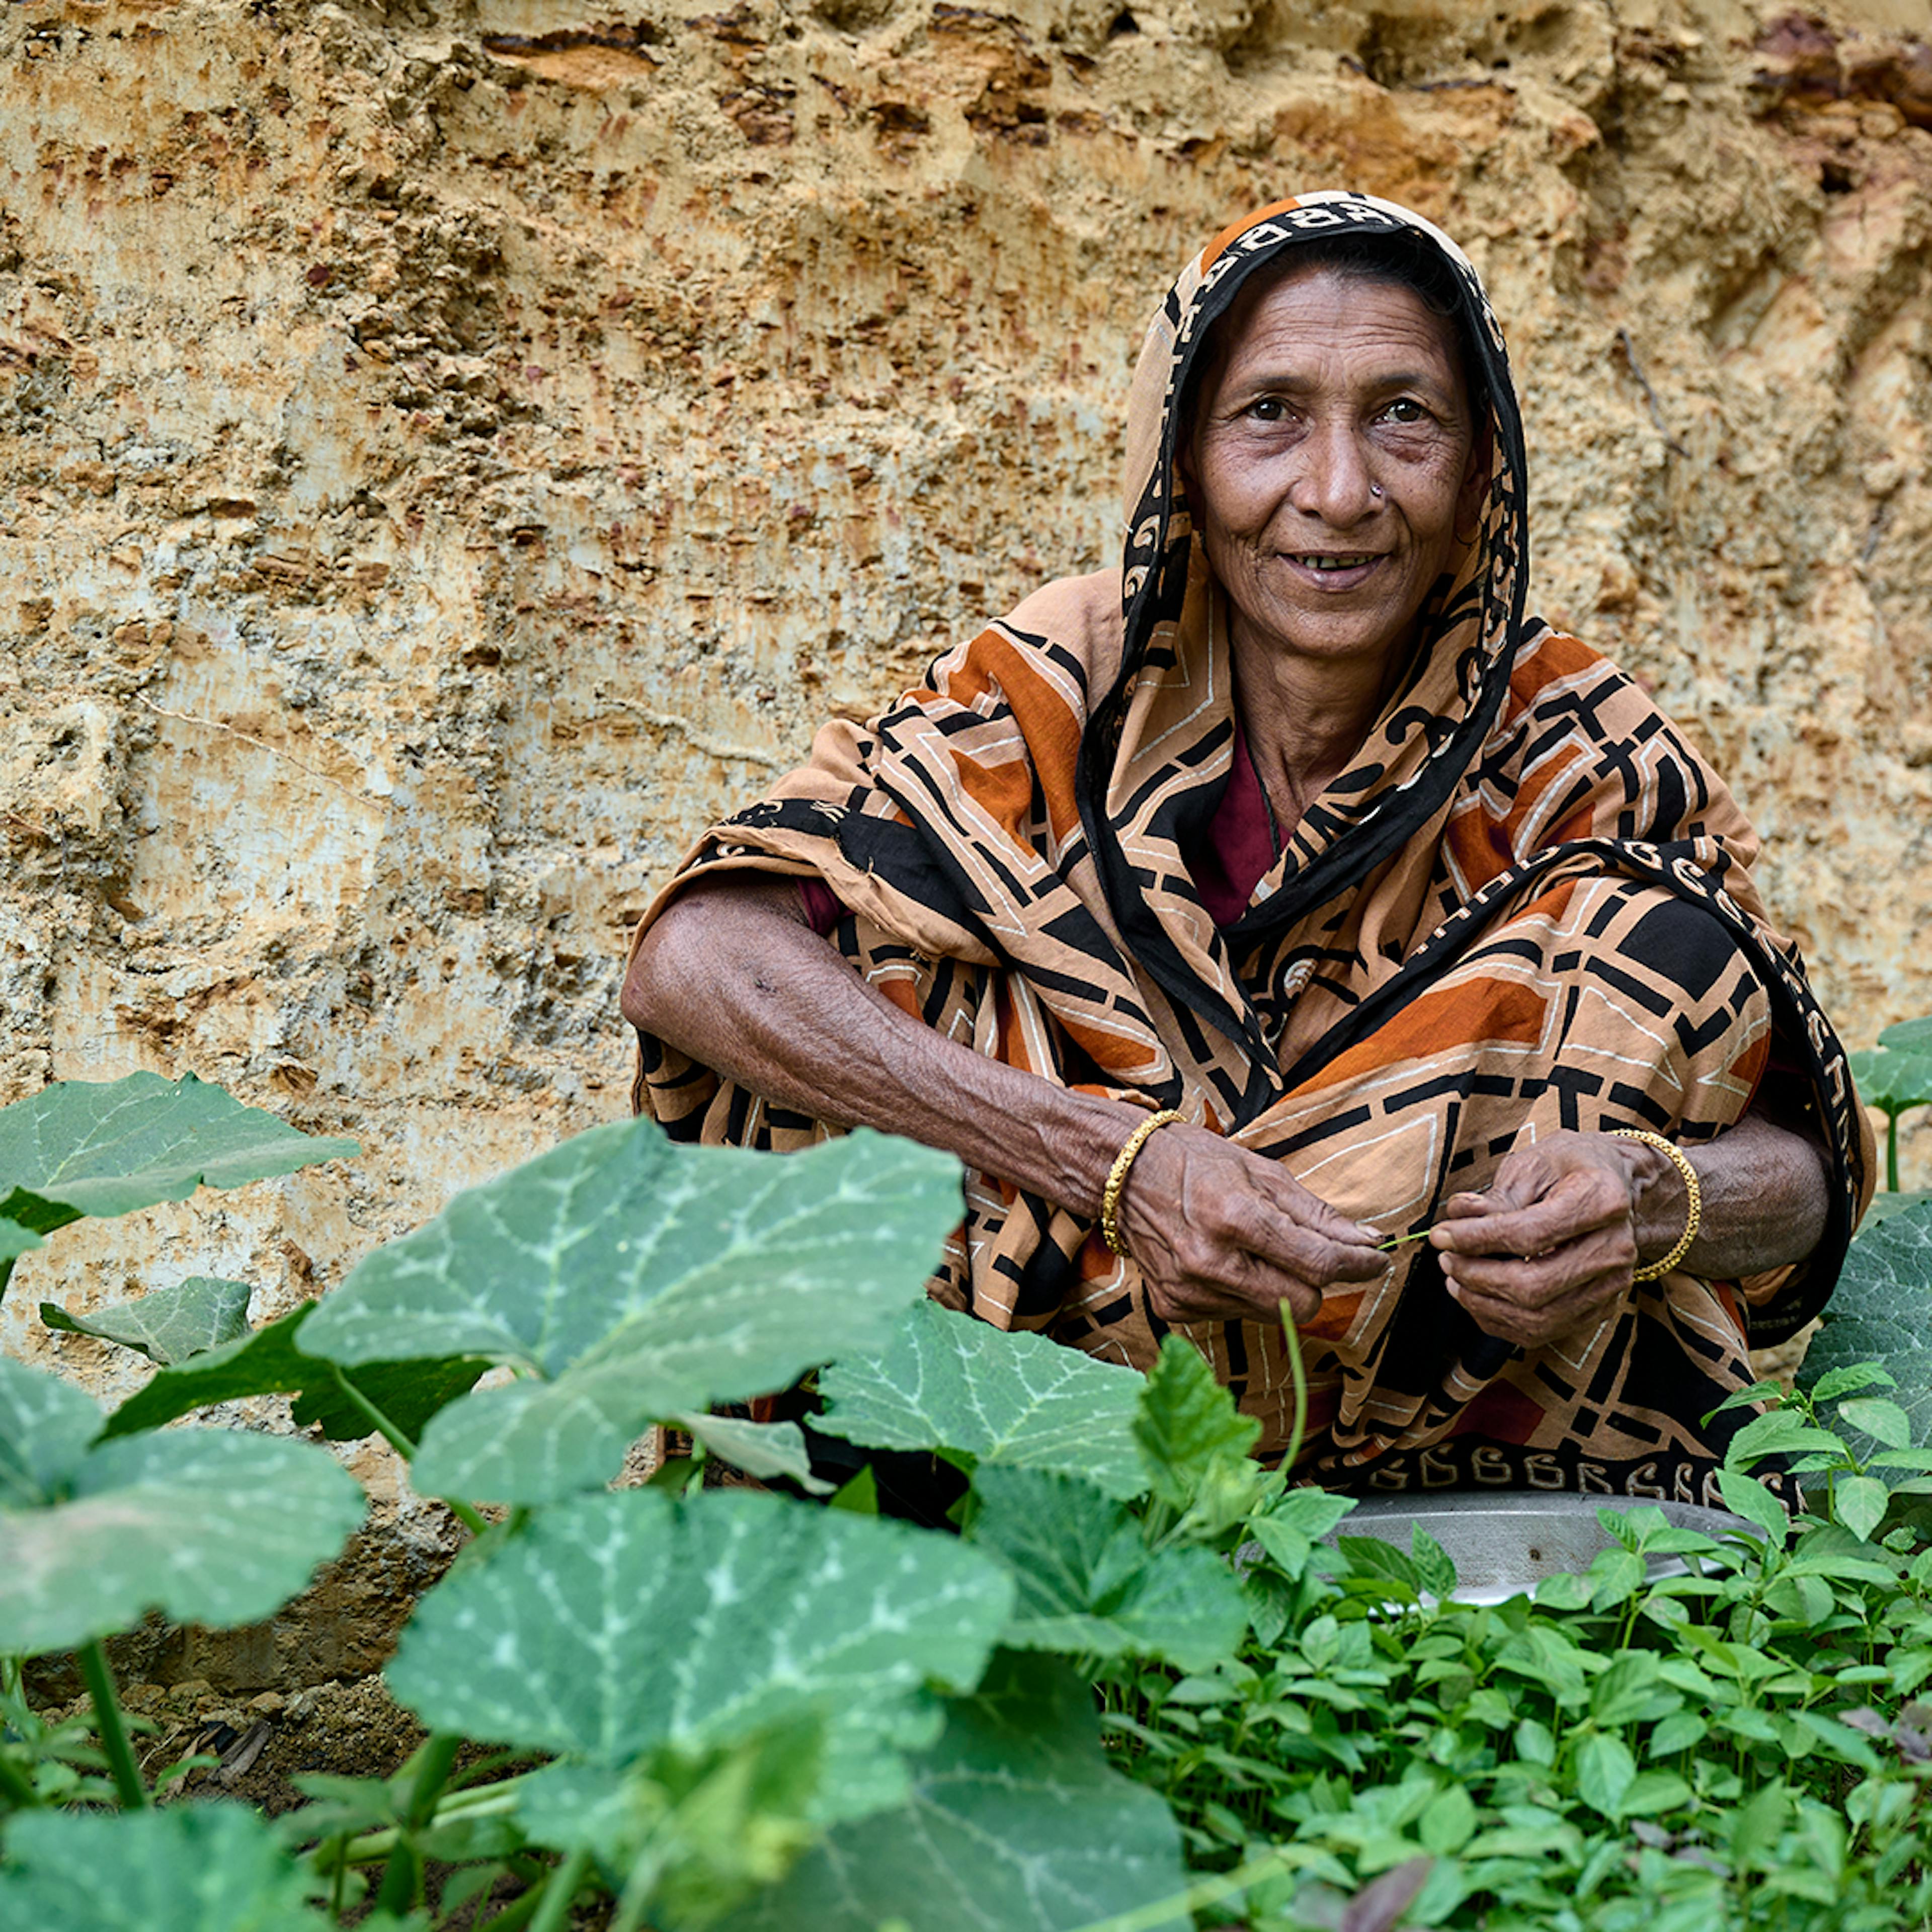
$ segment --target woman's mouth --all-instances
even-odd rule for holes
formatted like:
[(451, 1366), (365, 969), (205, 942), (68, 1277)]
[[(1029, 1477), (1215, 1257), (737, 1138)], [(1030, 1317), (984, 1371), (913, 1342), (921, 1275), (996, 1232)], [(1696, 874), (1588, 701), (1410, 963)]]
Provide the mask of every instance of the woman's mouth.
[(1370, 554), (1300, 554), (1292, 556), (1292, 560), (1306, 568), (1324, 572), (1358, 568), (1376, 561), (1376, 556)]

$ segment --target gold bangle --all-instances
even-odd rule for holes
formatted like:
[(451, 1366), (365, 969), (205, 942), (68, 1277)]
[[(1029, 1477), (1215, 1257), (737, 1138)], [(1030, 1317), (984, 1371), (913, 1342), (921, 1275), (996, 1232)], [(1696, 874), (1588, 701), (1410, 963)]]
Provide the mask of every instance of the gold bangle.
[(1697, 1174), (1685, 1154), (1678, 1146), (1661, 1136), (1643, 1130), (1623, 1128), (1610, 1130), (1612, 1137), (1628, 1138), (1648, 1145), (1665, 1154), (1676, 1167), (1682, 1179), (1688, 1197), (1687, 1222), (1681, 1238), (1660, 1261), (1633, 1270), (1633, 1283), (1657, 1280), (1673, 1270), (1684, 1258), (1698, 1234), (1701, 1221), (1701, 1189)]
[(1100, 1228), (1108, 1249), (1117, 1256), (1126, 1256), (1128, 1251), (1118, 1220), (1121, 1193), (1132, 1168), (1148, 1139), (1161, 1126), (1185, 1118), (1178, 1110), (1167, 1109), (1155, 1112), (1138, 1124), (1124, 1144), (1112, 1164), (1104, 1186), (1100, 1216)]

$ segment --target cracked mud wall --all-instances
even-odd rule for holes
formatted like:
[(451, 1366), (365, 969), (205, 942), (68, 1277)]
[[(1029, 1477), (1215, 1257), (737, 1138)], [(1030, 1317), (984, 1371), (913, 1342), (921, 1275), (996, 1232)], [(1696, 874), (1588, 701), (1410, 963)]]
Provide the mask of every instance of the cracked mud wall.
[[(828, 711), (865, 712), (1044, 577), (1094, 566), (1114, 549), (1120, 411), (1141, 324), (1180, 260), (1235, 212), (1295, 188), (1346, 182), (1409, 202), (1455, 233), (1490, 280), (1528, 402), (1538, 602), (1640, 673), (1730, 776), (1768, 841), (1762, 883), (1853, 1043), (1932, 1004), (1923, 918), (1932, 866), (1932, 66), (1921, 0), (1862, 0), (1804, 17), (1744, 0), (1018, 0), (1010, 11), (914, 0), (600, 4), (25, 0), (0, 11), (0, 994), (7, 1003), (0, 1100), (57, 1078), (193, 1070), (314, 1130), (356, 1136), (361, 1160), (58, 1238), (20, 1267), (0, 1344), (119, 1394), (136, 1369), (32, 1318), (44, 1296), (83, 1308), (197, 1271), (253, 1280), (258, 1320), (337, 1282), (356, 1258), (476, 1179), (624, 1108), (629, 1054), (614, 1004), (627, 926), (697, 830), (795, 760)], [(431, 1545), (438, 1527), (403, 1498), (398, 1524)]]

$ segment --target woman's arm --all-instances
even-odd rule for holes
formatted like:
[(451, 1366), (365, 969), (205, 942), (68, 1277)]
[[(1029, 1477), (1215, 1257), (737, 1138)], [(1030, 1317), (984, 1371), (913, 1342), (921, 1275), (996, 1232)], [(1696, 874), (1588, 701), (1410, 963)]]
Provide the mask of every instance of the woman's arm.
[[(1632, 1270), (1669, 1254), (1688, 1224), (1688, 1192), (1674, 1162), (1648, 1144), (1604, 1135), (1560, 1132), (1508, 1156), (1486, 1193), (1452, 1196), (1432, 1236), (1451, 1292), (1486, 1332), (1528, 1347), (1542, 1345), (1595, 1320), (1629, 1288)], [(1698, 1177), (1702, 1210), (1699, 1233), (1681, 1264), (1706, 1279), (1731, 1280), (1786, 1267), (1808, 1257), (1822, 1235), (1829, 1199), (1824, 1156), (1814, 1142), (1753, 1110), (1716, 1138), (1683, 1149)]]
[[(731, 873), (696, 882), (668, 908), (639, 944), (623, 987), (622, 1012), (629, 1022), (777, 1104), (841, 1125), (865, 1124), (957, 1154), (970, 1166), (1084, 1215), (1097, 1215), (1111, 1165), (1144, 1111), (1065, 1088), (944, 1039), (884, 998), (804, 922), (799, 889), (790, 880)], [(1142, 1150), (1121, 1196), (1120, 1223), (1159, 1316), (1171, 1322), (1221, 1318), (1274, 1320), (1284, 1300), (1298, 1321), (1313, 1315), (1324, 1286), (1376, 1279), (1388, 1265), (1376, 1233), (1333, 1210), (1278, 1166), (1198, 1128), (1177, 1122), (1154, 1133)]]

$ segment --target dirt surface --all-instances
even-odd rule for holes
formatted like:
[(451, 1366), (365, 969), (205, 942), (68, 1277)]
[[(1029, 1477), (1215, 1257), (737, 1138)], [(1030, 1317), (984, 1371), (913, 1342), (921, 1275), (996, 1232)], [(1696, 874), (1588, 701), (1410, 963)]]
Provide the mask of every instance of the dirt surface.
[[(0, 1344), (118, 1396), (146, 1372), (134, 1358), (39, 1327), (39, 1299), (84, 1309), (196, 1272), (250, 1280), (258, 1320), (334, 1286), (358, 1256), (508, 1162), (624, 1108), (629, 1056), (614, 1007), (626, 929), (695, 832), (802, 754), (816, 720), (888, 698), (937, 646), (1115, 546), (1120, 407), (1142, 321), (1180, 259), (1234, 213), (1294, 188), (1344, 181), (1408, 201), (1462, 239), (1492, 284), (1528, 405), (1538, 603), (1626, 662), (1719, 761), (1766, 836), (1762, 881), (1854, 1044), (1932, 1003), (1922, 919), (1932, 872), (1931, 64), (1922, 0), (1870, 0), (1802, 16), (1750, 0), (1024, 0), (1009, 10), (928, 0), (746, 0), (704, 12), (645, 0), (619, 17), (548, 1), (25, 0), (0, 10), (0, 1100), (61, 1078), (192, 1070), (364, 1150), (324, 1171), (62, 1234), (19, 1267)], [(378, 1498), (380, 1534), (358, 1552), (388, 1612), (415, 1585), (422, 1505), (368, 1445), (350, 1456)], [(356, 1674), (354, 1568), (297, 1649), (334, 1645), (322, 1676)], [(260, 1402), (225, 1419), (286, 1427), (286, 1406)], [(275, 1653), (278, 1690), (318, 1670)]]

